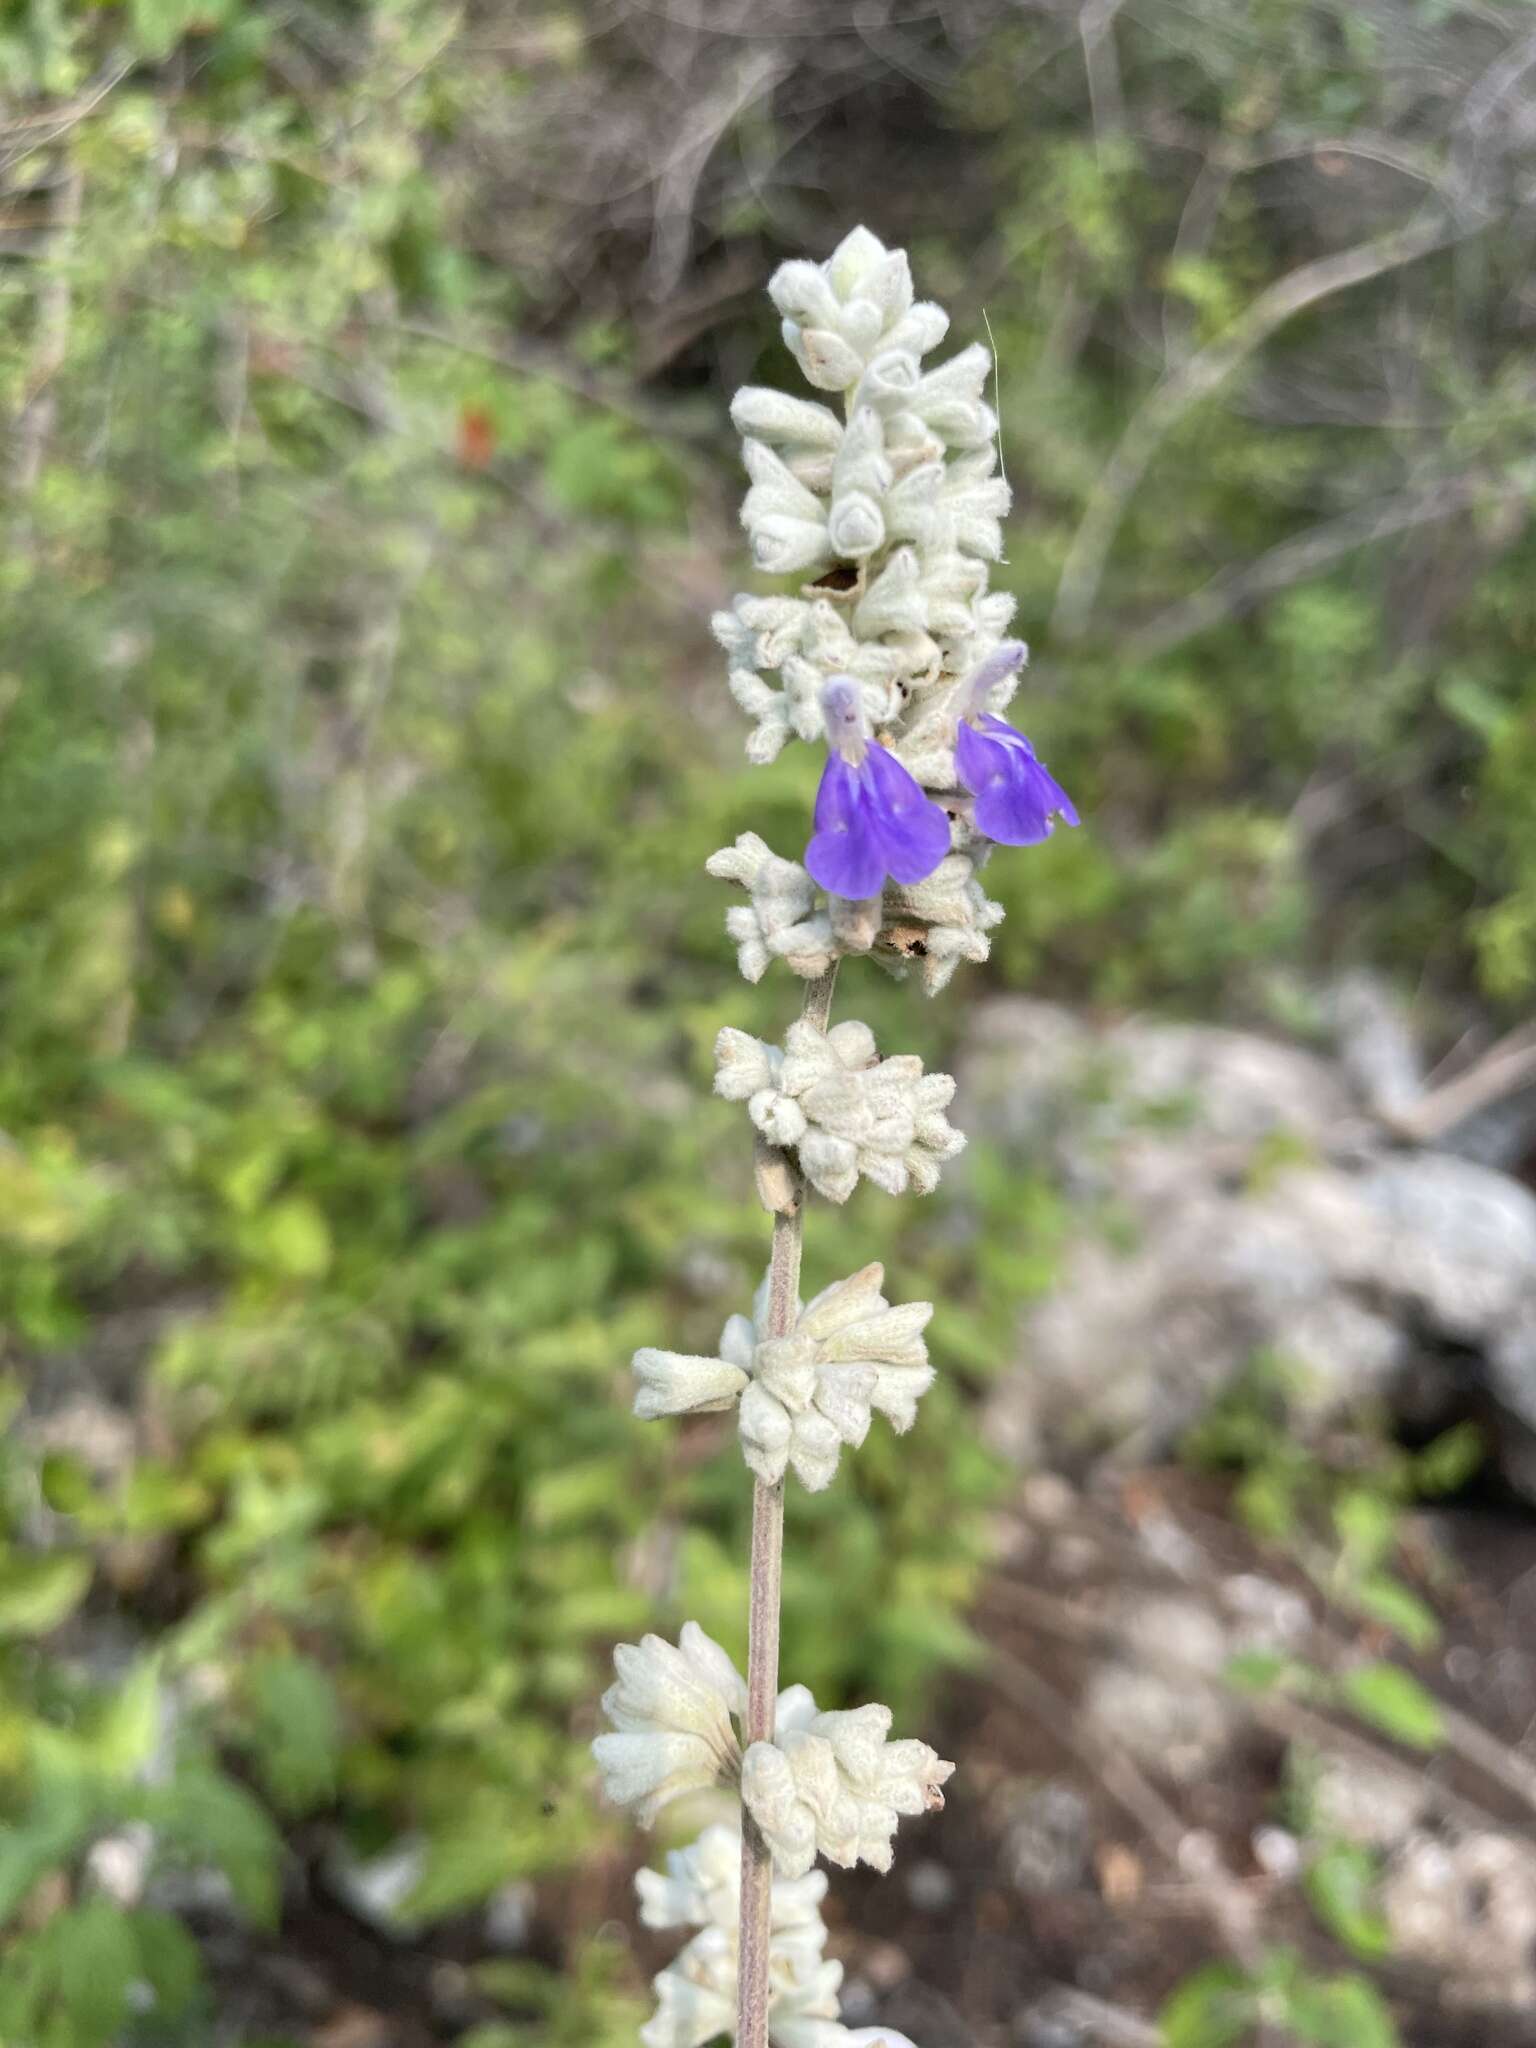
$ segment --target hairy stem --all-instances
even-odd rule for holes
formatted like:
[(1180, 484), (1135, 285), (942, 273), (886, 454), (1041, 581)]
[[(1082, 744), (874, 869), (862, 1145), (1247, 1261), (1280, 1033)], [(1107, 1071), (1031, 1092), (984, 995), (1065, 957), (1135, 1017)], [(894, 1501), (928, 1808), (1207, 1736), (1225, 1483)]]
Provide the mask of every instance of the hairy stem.
[[(778, 1682), (784, 1481), (771, 1485), (755, 1481), (750, 1562), (749, 1625), (745, 1743), (772, 1739)], [(750, 1814), (743, 1808), (736, 2048), (767, 2048), (772, 1869), (771, 1855)], [(793, 1327), (798, 1307), (805, 1191), (803, 1177), (796, 1173), (792, 1207), (774, 1216), (769, 1276), (766, 1336), (786, 1336)], [(808, 984), (802, 1013), (803, 1019), (824, 1030), (829, 1017), (837, 969), (835, 961), (826, 974)]]

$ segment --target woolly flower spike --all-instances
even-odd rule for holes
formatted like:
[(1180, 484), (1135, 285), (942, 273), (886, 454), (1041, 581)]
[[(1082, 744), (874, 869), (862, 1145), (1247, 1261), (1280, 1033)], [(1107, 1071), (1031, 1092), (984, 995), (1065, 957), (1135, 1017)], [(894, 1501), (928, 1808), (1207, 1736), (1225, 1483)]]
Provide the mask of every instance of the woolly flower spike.
[[(695, 2048), (716, 2035), (733, 2031), (737, 1990), (737, 1924), (740, 1890), (741, 1841), (737, 1828), (715, 1824), (689, 1848), (669, 1853), (667, 1875), (644, 1869), (636, 1874), (643, 1924), (658, 1929), (686, 1926), (702, 1929), (653, 1981), (659, 2009), (639, 2035), (646, 2048)], [(822, 1958), (827, 1934), (819, 1908), (827, 1886), (824, 1873), (812, 1872), (798, 1880), (775, 1878), (771, 1894), (769, 2032), (775, 2048), (843, 2048), (849, 2036), (837, 2021), (837, 1994), (842, 1966)]]
[(1029, 740), (1013, 726), (985, 709), (995, 685), (1021, 666), (1027, 651), (1020, 642), (1004, 642), (977, 669), (965, 686), (964, 705), (957, 730), (955, 755), (957, 778), (974, 796), (973, 814), (976, 831), (1001, 844), (1034, 845), (1050, 837), (1056, 815), (1071, 827), (1080, 822), (1074, 805), (1039, 760)]
[(654, 1634), (614, 1650), (618, 1681), (604, 1694), (602, 1706), (617, 1732), (598, 1736), (592, 1744), (606, 1795), (616, 1804), (633, 1806), (640, 1824), (648, 1827), (665, 1804), (686, 1792), (739, 1782), (745, 1800), (774, 1849), (775, 1866), (787, 1878), (805, 1877), (818, 1851), (845, 1865), (862, 1858), (886, 1869), (897, 1816), (943, 1805), (937, 1790), (953, 1770), (921, 1742), (886, 1743), (892, 1713), (877, 1703), (848, 1712), (820, 1713), (806, 1687), (794, 1686), (777, 1695), (773, 1742), (752, 1744), (744, 1759), (737, 1729), (746, 1708), (746, 1686), (727, 1654), (695, 1624), (685, 1623), (676, 1648)]
[(928, 797), (892, 753), (869, 740), (858, 684), (852, 677), (833, 676), (821, 694), (830, 754), (817, 793), (814, 817), (815, 831), (806, 849), (805, 866), (813, 878), (832, 894), (857, 901), (878, 896), (887, 878), (909, 885), (926, 879), (950, 850), (950, 822), (941, 808)]
[(677, 1648), (655, 1635), (646, 1635), (639, 1646), (620, 1644), (613, 1654), (618, 1681), (603, 1695), (602, 1707), (616, 1732), (598, 1736), (591, 1745), (602, 1776), (604, 1794), (615, 1804), (635, 1807), (638, 1824), (649, 1828), (662, 1806), (684, 1793), (734, 1781), (742, 1755), (732, 1717), (745, 1711), (746, 1687), (729, 1656), (692, 1621), (683, 1627)]
[(955, 1091), (951, 1076), (925, 1073), (917, 1055), (899, 1055), (881, 1061), (867, 1025), (848, 1020), (824, 1032), (802, 1018), (789, 1027), (782, 1050), (727, 1026), (716, 1041), (716, 1091), (727, 1099), (745, 1101), (753, 1123), (770, 1144), (795, 1151), (806, 1177), (823, 1196), (841, 1204), (853, 1191), (861, 1174), (889, 1193), (929, 1193), (938, 1184), (940, 1165), (963, 1149), (965, 1140), (942, 1115)]
[(875, 1264), (825, 1290), (800, 1310), (791, 1335), (774, 1339), (763, 1334), (767, 1282), (755, 1305), (755, 1318), (731, 1316), (722, 1334), (719, 1359), (707, 1360), (647, 1348), (635, 1353), (634, 1368), (639, 1385), (634, 1412), (643, 1417), (709, 1410), (729, 1404), (709, 1397), (712, 1375), (731, 1375), (740, 1387), (739, 1427), (746, 1463), (764, 1483), (777, 1483), (790, 1465), (808, 1491), (823, 1491), (836, 1472), (842, 1445), (861, 1445), (878, 1408), (901, 1434), (915, 1422), (917, 1402), (934, 1380), (922, 1334), (933, 1312), (925, 1301), (893, 1308), (883, 1297), (883, 1268)]
[(919, 1740), (887, 1741), (892, 1719), (890, 1709), (876, 1703), (847, 1712), (818, 1713), (808, 1692), (796, 1687), (797, 1700), (781, 1697), (773, 1742), (755, 1742), (747, 1749), (741, 1772), (742, 1798), (771, 1849), (776, 1869), (791, 1878), (805, 1874), (818, 1854), (846, 1868), (861, 1860), (884, 1872), (892, 1866), (892, 1840), (900, 1817), (943, 1808), (942, 1788), (955, 1767)]
[[(738, 1828), (719, 1825), (708, 1828), (690, 1848), (669, 1854), (667, 1877), (644, 1869), (636, 1875), (643, 1924), (657, 1929), (685, 1925), (704, 1929), (654, 1981), (659, 2003), (657, 2016), (640, 2035), (647, 2048), (697, 2048), (707, 2036), (694, 2027), (682, 2035), (675, 2024), (696, 2014), (700, 1989), (726, 1999), (726, 2019), (710, 2028), (710, 2034), (733, 2031), (737, 1955), (736, 1942), (740, 1889), (741, 1843)], [(839, 2048), (847, 2036), (837, 2021), (837, 1994), (843, 1967), (822, 1957), (827, 1935), (820, 1908), (828, 1884), (824, 1874), (814, 1871), (798, 1879), (774, 1878), (771, 1891), (769, 2032), (777, 2048)]]

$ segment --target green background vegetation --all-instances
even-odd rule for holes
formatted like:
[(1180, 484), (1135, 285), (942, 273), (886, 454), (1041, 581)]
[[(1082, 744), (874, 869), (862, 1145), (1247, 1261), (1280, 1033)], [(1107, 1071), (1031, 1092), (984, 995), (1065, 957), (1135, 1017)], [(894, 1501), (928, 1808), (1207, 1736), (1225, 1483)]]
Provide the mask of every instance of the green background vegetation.
[[(737, 1113), (708, 1103), (709, 1043), (724, 1021), (777, 1032), (795, 992), (736, 981), (704, 855), (747, 828), (792, 851), (815, 773), (804, 749), (753, 773), (702, 621), (742, 573), (725, 399), (745, 375), (788, 382), (760, 285), (783, 254), (827, 247), (855, 216), (901, 241), (964, 342), (991, 321), (1016, 515), (1002, 572), (1040, 654), (1029, 728), (1086, 813), (1086, 829), (988, 871), (1010, 914), (986, 975), (965, 974), (940, 1005), (861, 973), (859, 1006), (886, 1036), (937, 1057), (986, 986), (1308, 1023), (1310, 976), (1361, 957), (1419, 984), (1444, 1027), (1528, 1004), (1536, 979), (1536, 559), (1524, 513), (1536, 453), (1524, 241), (1467, 182), (1455, 122), (1412, 98), (1373, 18), (1326, 3), (1141, 10), (1120, 27), (1113, 116), (1051, 14), (1000, 8), (959, 37), (937, 15), (927, 81), (870, 62), (842, 127), (783, 126), (770, 88), (746, 98), (716, 139), (732, 175), (702, 179), (686, 271), (648, 300), (649, 223), (582, 181), (601, 112), (647, 90), (638, 29), (594, 10), (326, 0), (293, 11), (217, 0), (8, 0), (0, 13), (5, 228), (0, 237), (0, 407), (13, 424), (0, 586), (0, 1315), (12, 1439), (0, 1485), (0, 2039), (19, 2048), (206, 2041), (214, 1996), (186, 1871), (216, 1870), (259, 1930), (343, 1841), (358, 1858), (417, 1842), (412, 1924), (456, 1927), (511, 1880), (555, 1878), (623, 1838), (593, 1802), (585, 1750), (609, 1642), (690, 1615), (739, 1648), (745, 1491), (737, 1459), (628, 1417), (626, 1357), (642, 1341), (706, 1349), (764, 1256)], [(785, 1662), (829, 1700), (871, 1692), (911, 1711), (972, 1647), (964, 1619), (998, 1475), (965, 1426), (968, 1399), (1008, 1358), (1013, 1312), (1051, 1272), (1053, 1200), (977, 1148), (963, 1191), (900, 1210), (872, 1192), (812, 1221), (813, 1286), (883, 1250), (906, 1295), (934, 1292), (940, 1385), (899, 1457), (878, 1431), (829, 1496), (792, 1504)], [(1046, 636), (1060, 575), (1116, 437), (1167, 367), (1226, 334), (1276, 278), (1429, 212), (1445, 246), (1306, 311), (1172, 424), (1117, 534), (1083, 631)], [(629, 2040), (637, 2009), (603, 1963), (544, 1945), (538, 1969), (491, 1964), (471, 2042)], [(168, 1905), (114, 1913), (86, 1873), (94, 1842), (149, 1821)], [(1269, 563), (1273, 587), (1191, 632), (1177, 610), (1211, 578)], [(1385, 515), (1388, 525), (1289, 579), (1277, 548)], [(1450, 4), (1404, 8), (1419, 58), (1470, 28)]]

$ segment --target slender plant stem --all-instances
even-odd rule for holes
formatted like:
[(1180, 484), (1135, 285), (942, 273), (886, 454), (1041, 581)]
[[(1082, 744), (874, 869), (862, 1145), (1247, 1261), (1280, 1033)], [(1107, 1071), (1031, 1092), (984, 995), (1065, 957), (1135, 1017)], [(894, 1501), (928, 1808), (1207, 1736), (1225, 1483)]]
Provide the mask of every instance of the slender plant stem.
[[(747, 1698), (744, 1733), (746, 1744), (773, 1738), (778, 1679), (784, 1490), (783, 1479), (772, 1485), (755, 1481), (751, 1534)], [(767, 2048), (768, 2029), (772, 1864), (770, 1852), (750, 1814), (743, 1808), (736, 2048)], [(774, 1215), (769, 1276), (766, 1336), (786, 1336), (792, 1329), (798, 1309), (805, 1187), (797, 1172), (791, 1209)], [(829, 1018), (837, 968), (835, 961), (826, 974), (808, 984), (802, 1014), (804, 1020), (824, 1030)]]

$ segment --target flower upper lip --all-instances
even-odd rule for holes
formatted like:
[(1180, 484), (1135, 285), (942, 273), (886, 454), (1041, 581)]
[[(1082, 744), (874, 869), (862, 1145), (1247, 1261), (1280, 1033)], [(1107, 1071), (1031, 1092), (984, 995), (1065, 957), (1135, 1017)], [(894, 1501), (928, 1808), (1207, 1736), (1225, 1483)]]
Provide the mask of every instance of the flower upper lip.
[(1005, 639), (999, 643), (966, 679), (960, 693), (960, 720), (976, 724), (988, 715), (988, 700), (999, 685), (1019, 672), (1028, 661), (1028, 647), (1023, 641)]
[(831, 676), (821, 691), (821, 704), (828, 747), (852, 766), (858, 768), (865, 759), (869, 738), (859, 685), (852, 676), (838, 674)]

